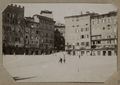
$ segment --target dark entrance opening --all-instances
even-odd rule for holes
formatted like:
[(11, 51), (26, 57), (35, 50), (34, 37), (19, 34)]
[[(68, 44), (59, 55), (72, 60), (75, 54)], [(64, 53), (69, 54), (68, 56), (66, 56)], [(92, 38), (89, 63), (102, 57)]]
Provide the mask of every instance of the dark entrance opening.
[(103, 56), (107, 55), (106, 54), (106, 51), (103, 51)]
[(112, 52), (110, 51), (108, 51), (108, 56), (111, 56), (112, 54)]

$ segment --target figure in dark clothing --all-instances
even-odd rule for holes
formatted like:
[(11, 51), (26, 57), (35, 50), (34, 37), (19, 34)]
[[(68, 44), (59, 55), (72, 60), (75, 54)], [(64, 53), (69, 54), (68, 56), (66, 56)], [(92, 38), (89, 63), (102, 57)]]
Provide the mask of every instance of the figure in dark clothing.
[(80, 59), (80, 54), (79, 57)]
[(64, 61), (65, 64), (66, 60), (65, 57), (63, 61)]
[(64, 61), (63, 59), (64, 63), (66, 62), (65, 55), (64, 53)]
[(62, 63), (62, 58), (61, 59), (60, 57), (59, 62)]

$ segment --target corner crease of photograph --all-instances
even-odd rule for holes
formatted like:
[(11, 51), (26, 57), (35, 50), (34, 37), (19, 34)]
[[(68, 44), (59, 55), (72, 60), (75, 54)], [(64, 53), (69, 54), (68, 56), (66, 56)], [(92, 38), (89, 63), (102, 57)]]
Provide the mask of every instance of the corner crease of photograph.
[(118, 39), (117, 32), (117, 7), (111, 4), (100, 4), (78, 3), (35, 3), (37, 4), (31, 3), (10, 3), (2, 13), (3, 22), (2, 27), (3, 31), (2, 32), (2, 43), (3, 63), (5, 68), (16, 82), (103, 82), (113, 75), (117, 70), (117, 46), (118, 48), (117, 39)]

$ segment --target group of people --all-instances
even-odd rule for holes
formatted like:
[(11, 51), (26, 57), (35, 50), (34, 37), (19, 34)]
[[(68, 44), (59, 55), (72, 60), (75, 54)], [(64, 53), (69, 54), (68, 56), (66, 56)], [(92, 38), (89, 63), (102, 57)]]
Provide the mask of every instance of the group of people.
[(60, 57), (59, 62), (61, 63), (65, 63), (66, 61), (65, 57), (63, 58)]
[[(64, 56), (64, 58), (60, 57), (59, 62), (60, 63), (65, 63), (66, 61), (65, 54), (63, 54)], [(81, 56), (79, 54), (78, 58), (80, 59)]]

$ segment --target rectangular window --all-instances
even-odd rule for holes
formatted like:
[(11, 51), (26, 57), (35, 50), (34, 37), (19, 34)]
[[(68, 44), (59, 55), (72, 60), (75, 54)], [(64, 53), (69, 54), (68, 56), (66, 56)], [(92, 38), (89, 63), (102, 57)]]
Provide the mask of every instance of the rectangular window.
[(84, 55), (84, 51), (81, 51), (81, 55)]
[(79, 46), (79, 43), (76, 43), (77, 46)]
[(36, 31), (36, 34), (38, 34), (38, 31)]
[(89, 38), (89, 35), (87, 35), (87, 38)]
[(93, 46), (95, 43), (95, 41), (93, 41)]
[(89, 46), (89, 42), (86, 42), (86, 46)]
[(84, 35), (81, 35), (82, 40), (84, 37)]
[(81, 42), (81, 45), (84, 45), (84, 42)]
[(112, 52), (110, 51), (108, 51), (108, 56), (111, 56), (112, 54)]
[(103, 27), (103, 30), (105, 30), (105, 27)]
[(83, 28), (81, 28), (81, 32), (83, 32)]
[(101, 45), (101, 41), (97, 41), (99, 45), (100, 43)]

